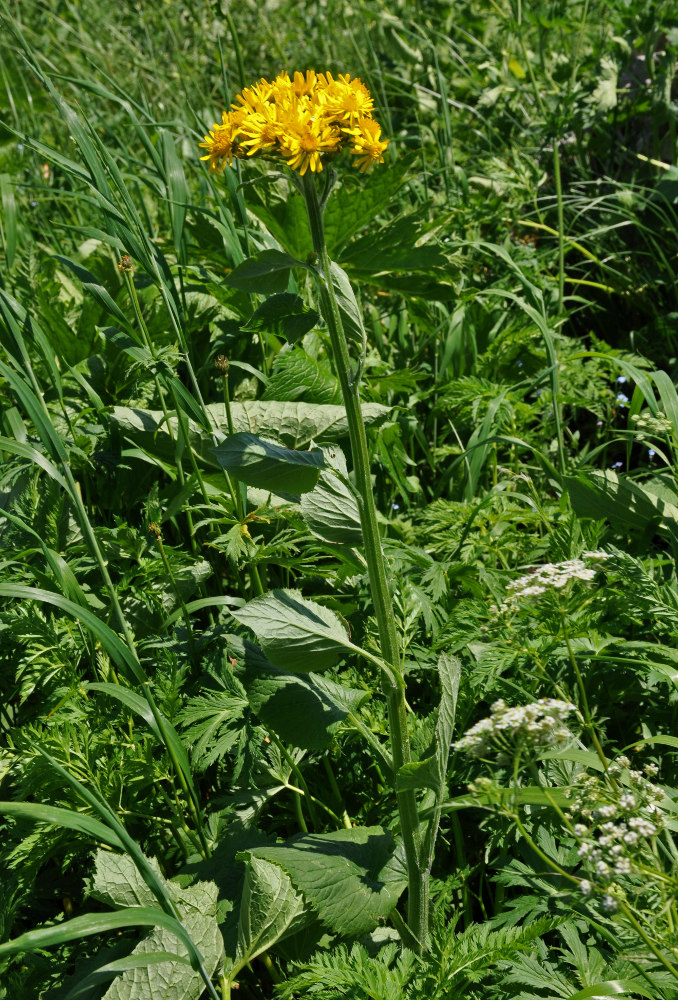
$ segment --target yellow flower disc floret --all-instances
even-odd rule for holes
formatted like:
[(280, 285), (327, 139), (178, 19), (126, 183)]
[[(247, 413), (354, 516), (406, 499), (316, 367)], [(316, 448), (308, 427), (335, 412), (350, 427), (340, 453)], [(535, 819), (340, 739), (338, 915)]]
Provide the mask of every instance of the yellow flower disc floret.
[(302, 174), (322, 172), (324, 161), (339, 154), (347, 146), (358, 159), (355, 164), (363, 173), (381, 161), (389, 140), (381, 140), (381, 127), (372, 118), (374, 103), (370, 92), (360, 79), (344, 74), (335, 79), (330, 72), (320, 73), (295, 71), (292, 78), (284, 71), (271, 82), (263, 78), (237, 95), (230, 111), (224, 112), (221, 125), (216, 124), (200, 145), (208, 151), (202, 160), (208, 160), (211, 171), (221, 170), (236, 157), (260, 155), (267, 158), (284, 160), (288, 166)]

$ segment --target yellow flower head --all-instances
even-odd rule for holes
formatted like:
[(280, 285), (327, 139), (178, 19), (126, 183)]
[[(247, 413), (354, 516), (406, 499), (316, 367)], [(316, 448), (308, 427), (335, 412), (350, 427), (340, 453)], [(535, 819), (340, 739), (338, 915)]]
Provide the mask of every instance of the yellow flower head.
[(354, 161), (354, 166), (359, 166), (361, 172), (365, 172), (371, 169), (375, 164), (384, 162), (383, 154), (388, 145), (388, 140), (380, 140), (381, 128), (377, 122), (368, 118), (360, 118), (355, 127), (349, 130), (349, 134), (353, 137), (352, 153), (358, 156), (358, 160)]
[(321, 155), (335, 152), (341, 139), (339, 132), (328, 125), (323, 124), (322, 120), (309, 118), (306, 122), (300, 122), (286, 132), (283, 138), (282, 154), (287, 160), (289, 166), (298, 171), (303, 176), (309, 168), (313, 172), (319, 172), (323, 170)]
[(231, 165), (234, 156), (242, 156), (243, 154), (235, 144), (236, 140), (240, 133), (242, 115), (238, 112), (224, 112), (222, 116), (222, 125), (215, 124), (213, 129), (199, 145), (207, 150), (207, 154), (200, 159), (209, 161), (210, 171), (217, 171), (222, 169), (226, 164)]
[(347, 146), (358, 159), (355, 163), (363, 173), (381, 161), (389, 140), (381, 140), (381, 128), (372, 118), (374, 104), (371, 94), (362, 81), (347, 74), (334, 78), (330, 72), (320, 73), (308, 70), (304, 73), (296, 71), (292, 78), (284, 71), (271, 82), (263, 78), (237, 95), (230, 111), (224, 112), (221, 125), (216, 124), (200, 145), (205, 148), (211, 171), (221, 170), (236, 157), (261, 155), (271, 159), (279, 159), (301, 174), (320, 172), (328, 158), (336, 157)]
[(368, 89), (358, 77), (351, 80), (349, 75), (340, 75), (338, 80), (331, 80), (321, 93), (322, 106), (326, 114), (331, 114), (341, 121), (352, 122), (358, 119), (371, 116), (374, 106), (374, 102)]

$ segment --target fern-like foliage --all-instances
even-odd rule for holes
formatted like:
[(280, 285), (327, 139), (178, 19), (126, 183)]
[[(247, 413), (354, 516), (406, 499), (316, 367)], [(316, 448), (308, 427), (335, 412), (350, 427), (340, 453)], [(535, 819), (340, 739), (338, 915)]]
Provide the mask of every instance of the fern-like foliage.
[(194, 766), (202, 771), (226, 755), (239, 742), (243, 729), (243, 719), (248, 709), (248, 703), (244, 689), (230, 671), (226, 671), (218, 678), (220, 690), (204, 689), (196, 696), (189, 699), (178, 717), (186, 741), (191, 747), (191, 758)]
[[(431, 951), (421, 959), (408, 951), (400, 951), (394, 943), (387, 944), (375, 955), (360, 944), (355, 944), (349, 949), (343, 946), (318, 954), (300, 968), (300, 972), (278, 988), (278, 996), (283, 1000), (306, 996), (326, 1000), (345, 998), (356, 1000), (454, 1000), (463, 997), (488, 996), (486, 989), (493, 971), (502, 963), (535, 946), (540, 937), (555, 926), (553, 920), (538, 920), (529, 926), (493, 929), (489, 923), (474, 925), (459, 933), (440, 919), (433, 935)], [(474, 993), (475, 983), (483, 983), (480, 993)]]

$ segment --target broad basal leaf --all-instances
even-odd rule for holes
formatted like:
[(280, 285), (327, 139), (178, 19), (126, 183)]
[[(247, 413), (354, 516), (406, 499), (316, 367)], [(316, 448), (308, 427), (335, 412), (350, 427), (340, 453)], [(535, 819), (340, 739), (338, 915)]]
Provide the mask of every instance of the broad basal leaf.
[(329, 930), (342, 935), (352, 936), (367, 933), (391, 913), (406, 885), (406, 880), (398, 857), (394, 855), (395, 844), (391, 833), (380, 827), (359, 827), (326, 834), (310, 834), (282, 846), (256, 848), (248, 854), (276, 863), (288, 874), (293, 885)]
[(303, 262), (288, 254), (274, 249), (266, 249), (240, 263), (225, 279), (226, 284), (243, 291), (259, 294), (265, 294), (282, 292), (286, 289), (290, 270), (295, 267), (304, 267)]
[(313, 489), (318, 479), (319, 472), (325, 463), (322, 450), (296, 451), (247, 433), (239, 433), (231, 436), (222, 444), (212, 450), (221, 466), (238, 480), (250, 486), (268, 490), (279, 495), (298, 495)]
[[(105, 994), (104, 1000), (147, 1000), (151, 997), (161, 997), (165, 1000), (198, 1000), (203, 994), (204, 984), (201, 978), (188, 964), (168, 958), (166, 962), (135, 965), (118, 975)], [(199, 882), (184, 889), (166, 880), (166, 887), (177, 906), (184, 926), (202, 955), (207, 974), (212, 976), (223, 956), (223, 943), (217, 921), (217, 886), (210, 882)], [(150, 890), (139, 874), (129, 856), (98, 851), (92, 891), (96, 897), (113, 906), (148, 906), (154, 898)], [(184, 956), (187, 952), (182, 942), (167, 929), (158, 926), (133, 950), (132, 955), (140, 957), (164, 952)], [(151, 862), (161, 879), (157, 863)]]
[[(348, 426), (345, 409), (342, 405), (257, 400), (231, 403), (231, 413), (235, 431), (255, 433), (291, 448), (303, 449), (313, 441), (320, 444), (348, 438)], [(149, 454), (173, 463), (176, 446), (166, 426), (162, 412), (129, 407), (115, 406), (109, 412), (110, 418), (117, 426), (122, 434)], [(201, 431), (194, 421), (188, 420), (189, 443), (206, 463), (218, 468), (217, 460), (211, 450), (214, 443), (211, 436)], [(377, 403), (363, 403), (361, 409), (366, 426), (377, 426), (387, 418), (392, 409)], [(225, 436), (228, 432), (228, 424), (223, 402), (206, 406), (215, 428)], [(175, 440), (177, 435), (177, 417), (170, 414), (170, 424)]]
[(346, 648), (352, 649), (346, 628), (337, 615), (329, 609), (303, 597), (296, 591), (280, 589), (272, 591), (247, 603), (244, 607), (232, 613), (235, 618), (254, 632), (262, 648), (274, 665), (291, 670), (303, 672), (322, 670), (332, 666)]
[(302, 749), (321, 750), (329, 746), (338, 727), (349, 713), (356, 713), (361, 703), (369, 696), (367, 691), (345, 687), (313, 673), (300, 675), (286, 672), (272, 665), (257, 647), (234, 636), (228, 636), (228, 654), (237, 660), (238, 677), (245, 688), (250, 706), (261, 721), (284, 741)]

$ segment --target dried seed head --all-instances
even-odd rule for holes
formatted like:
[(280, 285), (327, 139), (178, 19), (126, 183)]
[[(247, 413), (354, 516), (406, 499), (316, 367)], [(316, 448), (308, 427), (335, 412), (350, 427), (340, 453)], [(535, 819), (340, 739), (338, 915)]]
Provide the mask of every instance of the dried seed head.
[(229, 366), (229, 361), (225, 354), (220, 354), (215, 358), (214, 365), (216, 371), (224, 377), (228, 376)]
[(123, 254), (118, 264), (119, 270), (123, 273), (132, 273), (134, 269), (134, 265), (131, 257), (127, 254)]

